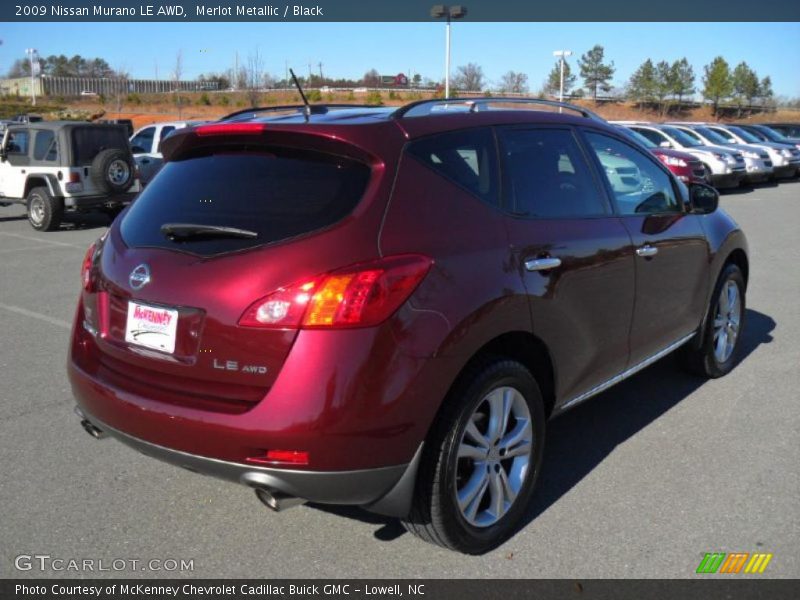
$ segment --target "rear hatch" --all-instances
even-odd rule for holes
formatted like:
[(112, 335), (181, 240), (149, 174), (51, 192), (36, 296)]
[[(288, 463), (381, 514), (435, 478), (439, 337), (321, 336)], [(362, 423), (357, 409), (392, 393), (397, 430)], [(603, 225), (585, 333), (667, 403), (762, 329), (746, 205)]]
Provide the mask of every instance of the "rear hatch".
[(244, 412), (264, 397), (275, 380), (296, 336), (296, 330), (251, 328), (238, 323), (249, 306), (273, 292), (337, 268), (375, 257), (377, 232), (388, 187), (382, 163), (361, 149), (330, 137), (301, 134), (225, 135), (203, 139), (202, 133), (176, 134), (171, 159), (121, 219), (117, 220), (95, 261), (93, 287), (83, 293), (87, 326), (97, 331), (96, 377), (111, 385), (154, 400), (223, 412)]

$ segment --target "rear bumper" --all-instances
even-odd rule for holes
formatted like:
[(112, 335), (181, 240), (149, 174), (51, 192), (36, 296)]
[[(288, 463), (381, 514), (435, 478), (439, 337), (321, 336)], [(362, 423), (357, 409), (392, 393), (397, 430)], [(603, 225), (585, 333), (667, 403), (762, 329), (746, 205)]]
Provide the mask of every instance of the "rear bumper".
[(64, 198), (65, 207), (69, 209), (80, 210), (90, 210), (104, 208), (117, 208), (130, 204), (138, 194), (138, 192), (127, 192), (122, 194), (93, 196), (68, 196)]
[(415, 479), (417, 465), (421, 452), (421, 446), (411, 463), (387, 467), (347, 471), (310, 471), (273, 468), (242, 464), (197, 455), (168, 448), (139, 439), (108, 426), (76, 406), (76, 412), (81, 420), (86, 420), (105, 434), (148, 456), (193, 472), (211, 476), (243, 485), (255, 489), (264, 489), (313, 502), (330, 504), (363, 506), (371, 511), (396, 516), (405, 516), (409, 509), (413, 485), (407, 485)]

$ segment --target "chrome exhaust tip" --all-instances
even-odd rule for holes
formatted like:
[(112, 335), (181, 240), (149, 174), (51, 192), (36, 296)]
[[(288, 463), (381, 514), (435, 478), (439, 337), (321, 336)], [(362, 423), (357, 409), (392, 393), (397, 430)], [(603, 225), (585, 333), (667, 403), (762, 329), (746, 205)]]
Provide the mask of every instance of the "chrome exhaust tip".
[(88, 420), (82, 410), (76, 406), (74, 410), (76, 414), (80, 419), (80, 424), (82, 427), (89, 435), (98, 440), (106, 438), (108, 434), (100, 429)]
[(256, 487), (255, 492), (257, 497), (262, 503), (275, 512), (280, 512), (306, 503), (305, 499), (292, 496), (280, 492), (267, 489), (268, 488)]

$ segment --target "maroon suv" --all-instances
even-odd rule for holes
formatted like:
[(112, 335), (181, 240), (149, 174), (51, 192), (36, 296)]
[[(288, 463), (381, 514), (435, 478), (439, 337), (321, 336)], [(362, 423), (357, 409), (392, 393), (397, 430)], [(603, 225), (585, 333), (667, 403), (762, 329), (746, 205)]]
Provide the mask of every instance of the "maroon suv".
[(745, 235), (718, 204), (712, 187), (679, 185), (664, 165), (629, 138), (588, 111), (565, 104), (561, 115), (547, 101), (505, 103), (491, 98), (418, 102), (399, 109), (356, 107), (250, 111), (220, 122), (174, 132), (163, 144), (166, 165), (138, 199), (87, 252), (68, 362), (69, 375), (84, 429), (96, 437), (111, 436), (155, 458), (253, 487), (262, 501), (275, 510), (304, 501), (353, 505), (401, 518), (411, 532), (428, 541), (468, 553), (483, 553), (511, 535), (526, 511), (542, 461), (546, 419), (573, 407), (680, 347), (686, 365), (703, 376), (718, 377), (733, 369), (744, 323), (748, 261)]

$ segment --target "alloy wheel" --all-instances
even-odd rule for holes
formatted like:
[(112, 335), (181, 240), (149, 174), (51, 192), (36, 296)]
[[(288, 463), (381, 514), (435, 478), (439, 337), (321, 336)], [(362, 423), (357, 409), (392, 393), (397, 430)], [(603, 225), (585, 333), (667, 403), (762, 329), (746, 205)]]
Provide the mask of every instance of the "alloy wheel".
[(725, 363), (731, 356), (735, 348), (739, 333), (741, 321), (741, 303), (738, 285), (732, 280), (728, 280), (722, 287), (720, 294), (713, 326), (714, 330), (714, 354), (718, 363)]
[(513, 387), (500, 387), (487, 394), (475, 409), (468, 421), (462, 436), (457, 453), (456, 484), (456, 504), (462, 516), (470, 525), (483, 528), (496, 524), (508, 511), (515, 501), (529, 473), (534, 440), (530, 409), (521, 393)]

